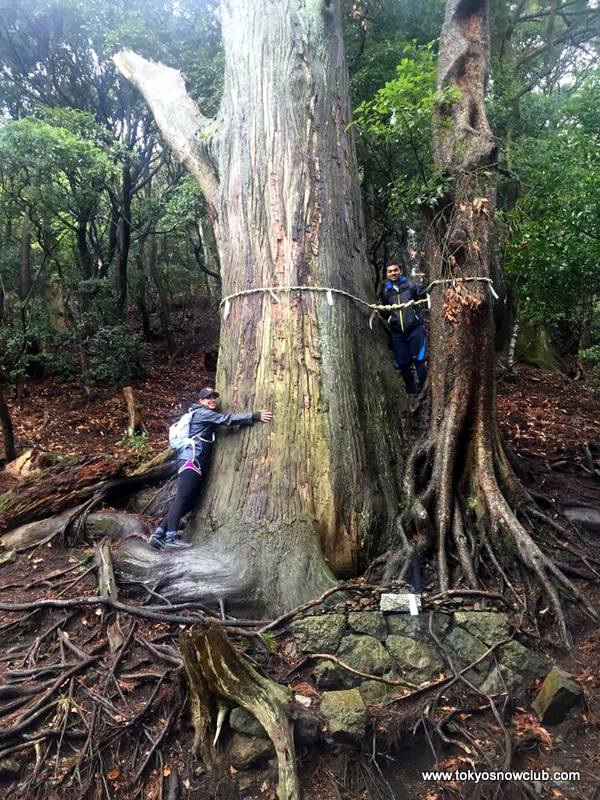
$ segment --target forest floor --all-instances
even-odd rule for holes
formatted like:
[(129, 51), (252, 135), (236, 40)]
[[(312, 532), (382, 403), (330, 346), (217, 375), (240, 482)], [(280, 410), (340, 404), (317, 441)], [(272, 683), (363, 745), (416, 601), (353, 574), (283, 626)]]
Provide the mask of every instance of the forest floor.
[[(219, 791), (208, 796), (189, 756), (194, 736), (186, 716), (178, 713), (186, 701), (177, 650), (178, 627), (139, 616), (121, 617), (122, 632), (128, 647), (117, 672), (114, 658), (104, 658), (108, 631), (99, 607), (68, 607), (22, 614), (0, 611), (0, 684), (57, 661), (62, 669), (73, 663), (67, 694), (54, 705), (45, 739), (30, 738), (18, 752), (5, 753), (0, 729), (0, 768), (5, 758), (16, 760), (18, 770), (29, 769), (26, 789), (5, 795), (20, 800), (53, 800), (58, 797), (143, 798), (183, 797), (222, 800), (240, 797), (273, 798), (273, 770), (265, 771), (261, 789), (249, 787), (248, 794), (229, 793), (227, 775)], [(49, 378), (28, 382), (10, 402), (19, 445), (71, 455), (108, 454), (135, 465), (166, 448), (168, 427), (193, 400), (199, 387), (213, 384), (215, 375), (204, 368), (202, 347), (169, 362), (160, 343), (155, 345), (146, 376), (131, 382), (142, 409), (149, 435), (135, 442), (124, 435), (128, 415), (122, 392), (112, 387), (57, 383)], [(532, 486), (563, 506), (580, 504), (600, 507), (600, 481), (590, 466), (590, 457), (597, 461), (600, 445), (600, 395), (592, 383), (532, 367), (518, 366), (512, 376), (502, 376), (497, 387), (500, 423)], [(579, 770), (580, 781), (539, 787), (539, 797), (591, 800), (600, 797), (600, 631), (573, 611), (576, 645), (571, 654), (554, 655), (556, 661), (576, 675), (585, 695), (584, 708), (541, 737), (546, 743), (521, 756), (519, 768)], [(389, 745), (390, 766), (381, 774), (369, 754), (358, 760), (344, 753), (300, 754), (300, 772), (306, 800), (402, 800), (432, 800), (461, 796), (460, 786), (423, 784), (419, 770), (430, 768), (425, 738), (411, 735)], [(80, 598), (97, 594), (93, 545), (64, 549), (48, 543), (0, 567), (0, 601), (25, 602), (42, 597)], [(2, 724), (14, 725), (24, 702), (17, 697), (13, 702), (15, 710)], [(540, 726), (525, 708), (516, 717), (539, 732)], [(39, 708), (46, 708), (56, 701), (49, 672), (47, 696)], [(16, 478), (0, 473), (0, 492), (13, 486)], [(0, 788), (14, 786), (13, 776), (0, 770)], [(483, 747), (492, 742), (491, 731), (483, 726), (479, 736)], [(600, 607), (598, 587), (588, 586), (589, 598)], [(505, 798), (522, 796), (508, 788), (495, 796)], [(123, 592), (123, 602), (133, 603), (134, 595)], [(479, 797), (493, 796), (483, 787)]]

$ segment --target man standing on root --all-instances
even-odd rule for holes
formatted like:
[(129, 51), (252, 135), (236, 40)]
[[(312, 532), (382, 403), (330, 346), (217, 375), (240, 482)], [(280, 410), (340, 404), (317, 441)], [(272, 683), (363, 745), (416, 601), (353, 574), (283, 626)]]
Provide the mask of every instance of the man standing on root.
[(167, 515), (161, 522), (149, 539), (149, 544), (156, 549), (180, 549), (192, 546), (180, 538), (178, 531), (179, 522), (183, 516), (193, 509), (198, 498), (203, 476), (209, 467), (212, 448), (215, 438), (215, 428), (220, 425), (231, 426), (250, 426), (259, 421), (266, 423), (272, 420), (272, 412), (265, 410), (232, 414), (218, 413), (219, 393), (210, 387), (201, 390), (199, 394), (199, 404), (192, 407), (187, 444), (178, 452), (177, 458), (178, 474), (176, 495)]
[[(427, 367), (425, 362), (426, 346), (426, 339), (424, 327), (417, 311), (418, 306), (409, 305), (405, 308), (391, 309), (388, 320), (395, 365), (401, 371), (407, 394), (414, 395), (423, 388), (427, 375)], [(399, 265), (391, 262), (386, 269), (386, 281), (382, 296), (382, 304), (389, 305), (403, 304), (422, 299), (426, 296), (425, 288), (410, 281), (402, 274)], [(415, 379), (414, 371), (418, 380), (418, 388)]]

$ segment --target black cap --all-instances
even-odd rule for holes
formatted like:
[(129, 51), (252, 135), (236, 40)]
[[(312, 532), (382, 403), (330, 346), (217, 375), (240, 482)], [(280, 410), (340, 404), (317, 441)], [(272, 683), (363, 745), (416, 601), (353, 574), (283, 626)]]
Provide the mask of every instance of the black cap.
[(207, 399), (213, 397), (217, 398), (221, 395), (212, 387), (204, 387), (199, 393), (199, 399)]

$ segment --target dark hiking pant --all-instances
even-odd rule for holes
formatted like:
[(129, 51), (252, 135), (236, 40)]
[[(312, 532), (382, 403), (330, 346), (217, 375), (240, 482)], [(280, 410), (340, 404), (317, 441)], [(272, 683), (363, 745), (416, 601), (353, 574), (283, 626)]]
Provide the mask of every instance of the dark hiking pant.
[[(391, 331), (391, 337), (392, 347), (394, 354), (395, 365), (401, 372), (405, 385), (408, 394), (415, 394), (422, 388), (427, 376), (427, 367), (425, 362), (426, 346), (425, 331), (423, 325), (418, 325), (408, 331)], [(414, 377), (413, 366), (418, 380), (418, 389)]]
[(199, 497), (202, 480), (202, 474), (191, 468), (183, 468), (179, 473), (177, 480), (177, 492), (172, 504), (167, 515), (158, 526), (166, 532), (177, 532), (180, 520), (194, 508)]

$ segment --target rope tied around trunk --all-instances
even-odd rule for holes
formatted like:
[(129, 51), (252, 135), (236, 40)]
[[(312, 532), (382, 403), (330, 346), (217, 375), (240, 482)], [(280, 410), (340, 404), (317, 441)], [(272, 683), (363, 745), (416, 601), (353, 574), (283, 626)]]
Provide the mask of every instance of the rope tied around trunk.
[(223, 318), (226, 322), (230, 312), (232, 299), (248, 296), (255, 294), (270, 294), (274, 302), (280, 303), (277, 293), (290, 293), (296, 291), (302, 292), (325, 293), (328, 304), (333, 306), (333, 294), (344, 296), (361, 305), (369, 308), (372, 312), (369, 322), (371, 329), (373, 318), (378, 311), (388, 311), (402, 309), (417, 305), (426, 304), (429, 309), (431, 305), (429, 291), (439, 285), (460, 283), (471, 281), (484, 282), (488, 284), (490, 291), (494, 298), (498, 300), (498, 296), (494, 288), (492, 279), (488, 277), (473, 276), (469, 277), (456, 277), (432, 280), (426, 287), (427, 297), (423, 299), (411, 300), (404, 303), (386, 304), (371, 303), (347, 291), (332, 287), (299, 285), (266, 287), (258, 287), (239, 291), (226, 296), (220, 301), (219, 308), (223, 307)]

